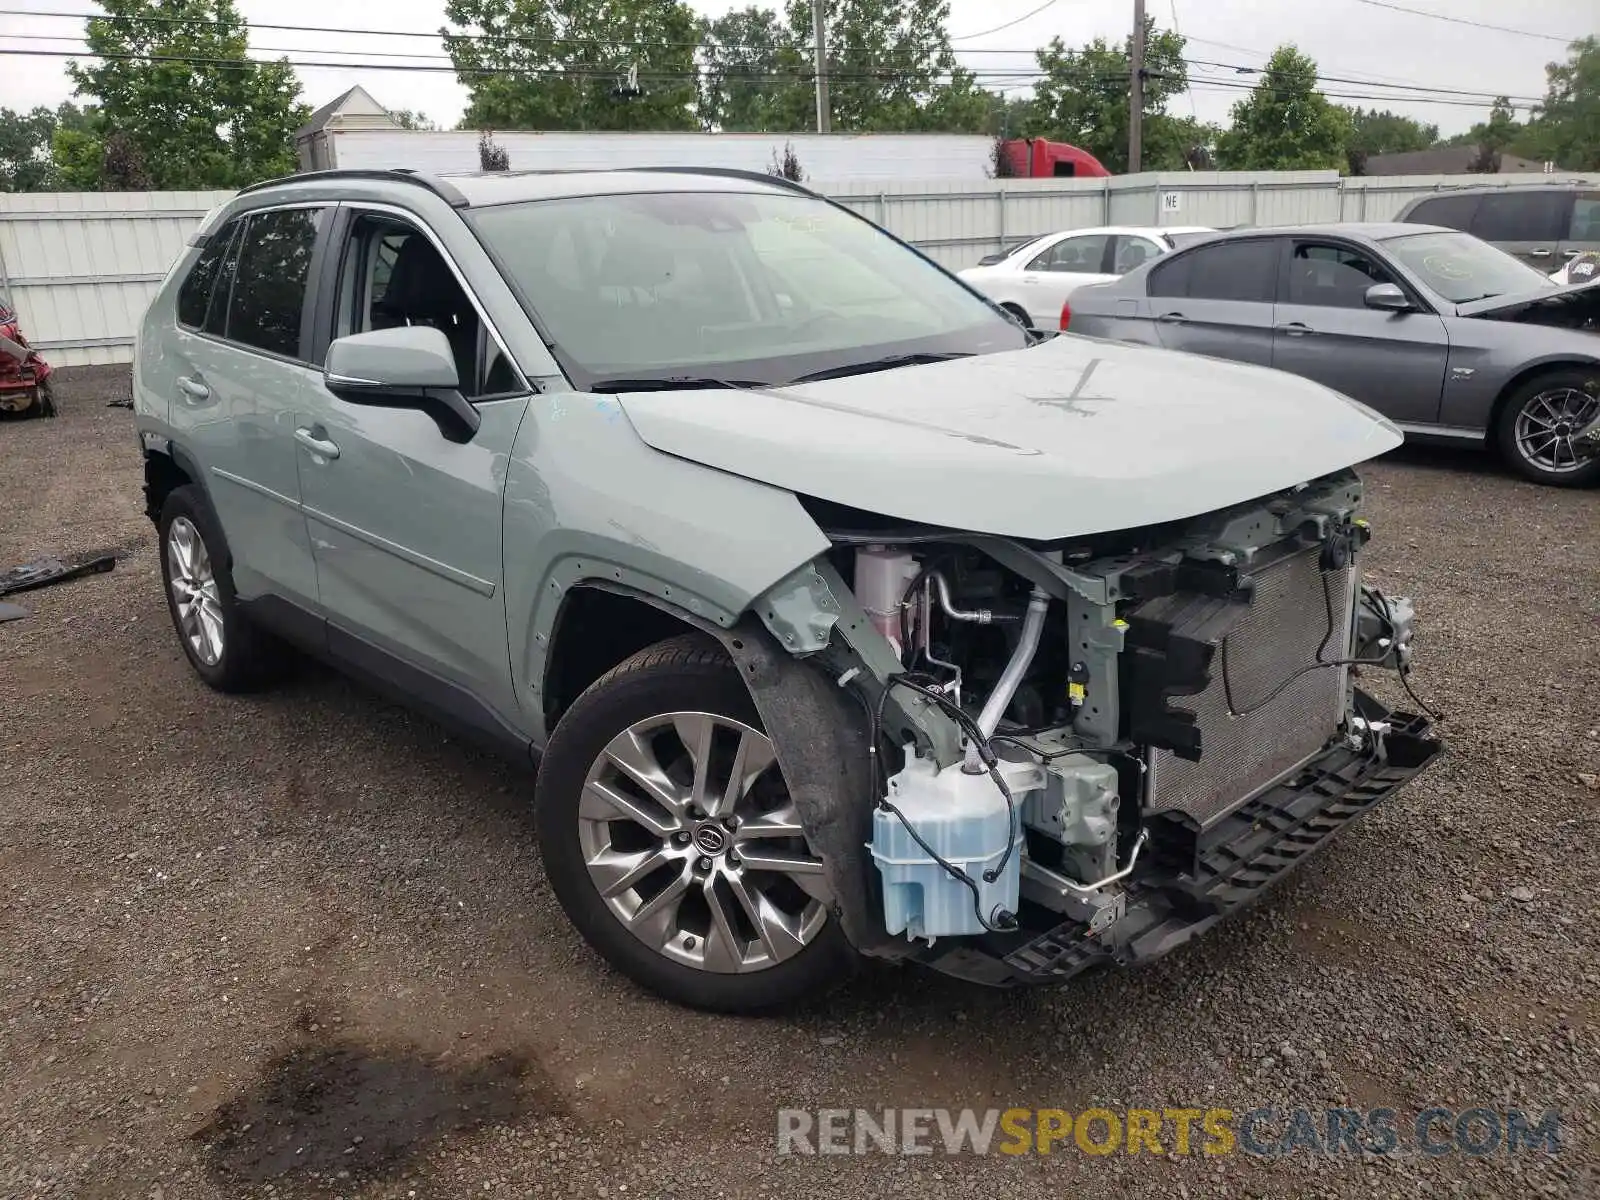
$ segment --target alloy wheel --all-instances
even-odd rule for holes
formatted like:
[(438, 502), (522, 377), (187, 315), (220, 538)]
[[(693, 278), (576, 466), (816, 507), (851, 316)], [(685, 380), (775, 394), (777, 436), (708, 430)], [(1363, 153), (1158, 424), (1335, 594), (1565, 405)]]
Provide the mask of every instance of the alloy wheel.
[(1587, 465), (1574, 446), (1574, 436), (1600, 413), (1600, 399), (1576, 388), (1560, 387), (1540, 392), (1529, 399), (1517, 414), (1514, 435), (1518, 451), (1525, 460), (1542, 471), (1553, 474), (1569, 474)]
[(179, 516), (171, 522), (167, 536), (169, 585), (174, 599), (180, 632), (195, 657), (206, 666), (215, 666), (221, 659), (224, 647), (224, 630), (220, 594), (206, 546), (197, 528), (187, 517)]
[(764, 970), (793, 957), (813, 942), (826, 926), (830, 898), (822, 863), (811, 852), (768, 737), (732, 718), (700, 712), (675, 712), (638, 721), (614, 737), (587, 772), (578, 814), (580, 848), (590, 879), (612, 914), (632, 935), (669, 960), (712, 973), (746, 973)]

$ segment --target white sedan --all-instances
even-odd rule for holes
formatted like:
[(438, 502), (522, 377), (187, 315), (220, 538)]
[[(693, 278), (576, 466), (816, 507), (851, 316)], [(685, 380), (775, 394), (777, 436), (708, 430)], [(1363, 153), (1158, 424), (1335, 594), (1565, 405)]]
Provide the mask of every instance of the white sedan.
[(1207, 227), (1146, 227), (1118, 226), (1071, 230), (1041, 236), (980, 261), (980, 265), (957, 272), (960, 277), (1034, 328), (1059, 329), (1062, 309), (1076, 287), (1117, 279), (1151, 258), (1170, 252), (1190, 237), (1217, 232)]

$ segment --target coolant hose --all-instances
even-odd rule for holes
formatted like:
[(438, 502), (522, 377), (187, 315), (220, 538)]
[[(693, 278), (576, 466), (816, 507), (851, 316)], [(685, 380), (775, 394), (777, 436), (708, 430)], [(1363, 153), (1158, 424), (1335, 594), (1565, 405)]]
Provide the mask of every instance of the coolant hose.
[[(978, 727), (985, 741), (994, 734), (1030, 667), (1037, 651), (1050, 601), (1048, 594), (1036, 587), (1031, 594), (1018, 645), (1000, 679), (988, 698), (978, 718)], [(962, 770), (969, 774), (982, 774), (986, 770), (977, 740), (969, 740)]]

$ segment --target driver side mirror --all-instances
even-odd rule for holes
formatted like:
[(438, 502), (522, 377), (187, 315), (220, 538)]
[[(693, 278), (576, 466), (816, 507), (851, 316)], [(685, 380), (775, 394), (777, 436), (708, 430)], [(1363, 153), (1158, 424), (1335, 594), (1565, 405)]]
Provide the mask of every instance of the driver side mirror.
[(1373, 309), (1401, 312), (1413, 311), (1414, 306), (1401, 288), (1395, 283), (1382, 283), (1373, 285), (1365, 291), (1364, 300), (1366, 306)]
[(417, 409), (432, 417), (445, 437), (460, 444), (471, 440), (482, 424), (478, 411), (462, 396), (454, 352), (444, 332), (428, 326), (404, 326), (349, 335), (334, 340), (328, 347), (324, 370), (324, 385), (330, 393), (349, 403), (375, 407)]

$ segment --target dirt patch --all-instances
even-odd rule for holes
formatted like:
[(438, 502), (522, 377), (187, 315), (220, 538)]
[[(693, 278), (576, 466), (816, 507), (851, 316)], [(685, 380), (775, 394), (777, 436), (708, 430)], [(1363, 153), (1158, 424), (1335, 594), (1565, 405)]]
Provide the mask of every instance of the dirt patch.
[(453, 1062), (442, 1056), (425, 1056), (414, 1047), (372, 1048), (350, 1040), (297, 1045), (267, 1062), (258, 1080), (221, 1106), (193, 1136), (205, 1149), (208, 1169), (220, 1183), (257, 1183), (292, 1177), (311, 1179), (382, 1177), (393, 1173), (444, 1136), (534, 1116), (558, 1115), (553, 1089), (537, 1065), (525, 1057), (502, 1054), (474, 1061)]

